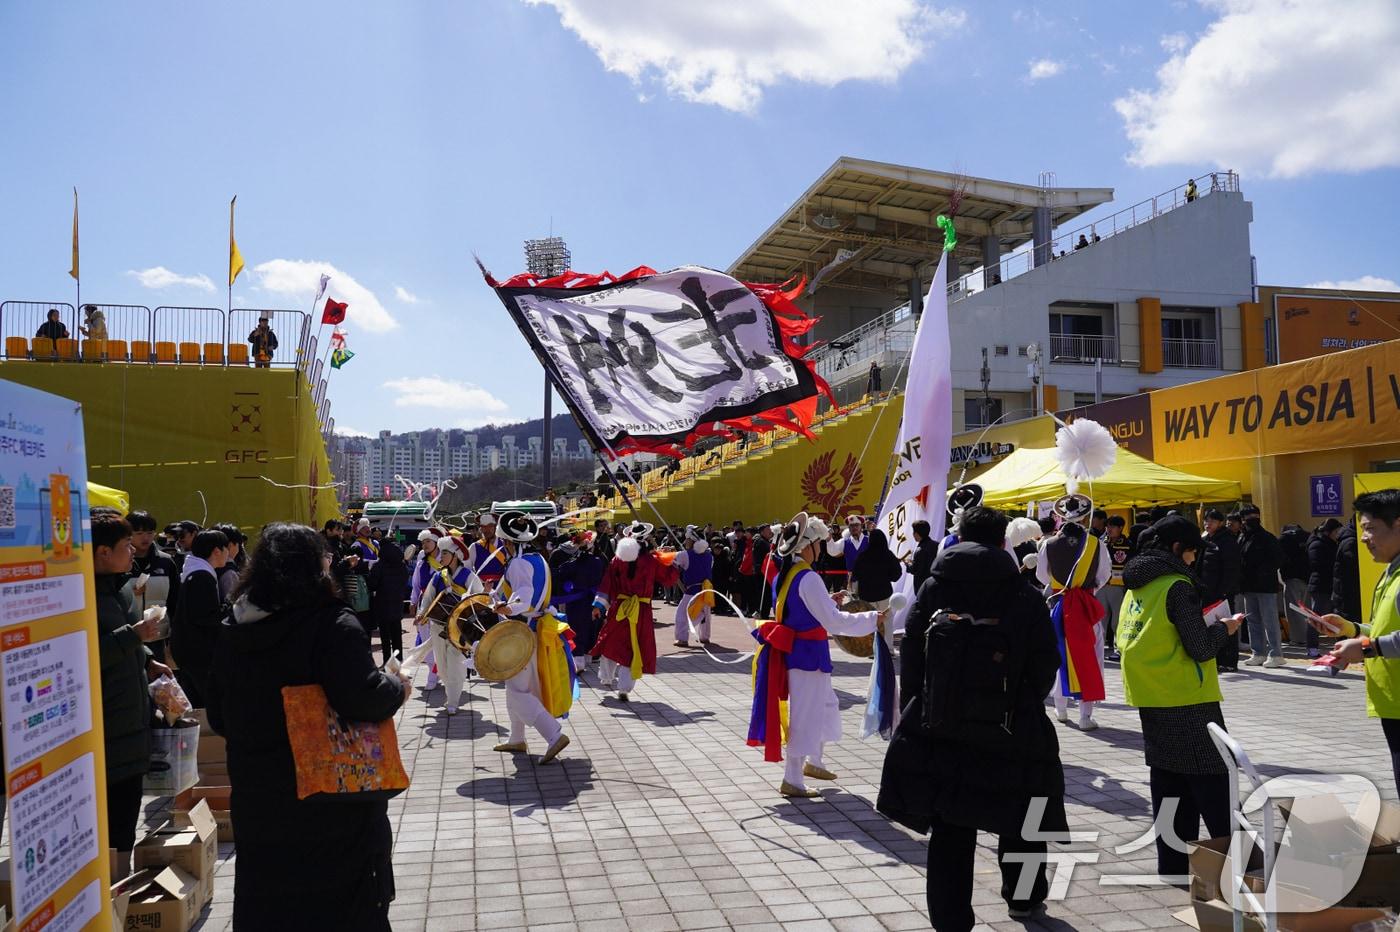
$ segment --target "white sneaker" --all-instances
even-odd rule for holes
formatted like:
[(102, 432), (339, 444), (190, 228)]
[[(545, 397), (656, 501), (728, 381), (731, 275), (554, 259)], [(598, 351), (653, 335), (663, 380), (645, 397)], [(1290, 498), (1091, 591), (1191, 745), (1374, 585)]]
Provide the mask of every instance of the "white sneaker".
[(1092, 718), (1081, 715), (1079, 718), (1079, 730), (1084, 731), (1090, 731), (1098, 729), (1100, 727)]
[(1252, 655), (1249, 659), (1243, 662), (1243, 666), (1263, 666), (1266, 662), (1266, 657), (1262, 654), (1257, 653)]
[(1287, 666), (1287, 662), (1282, 656), (1276, 656), (1270, 657), (1262, 664), (1267, 668), (1281, 668)]
[(1061, 723), (1068, 723), (1069, 719), (1067, 710), (1063, 711), (1056, 710), (1056, 719)]

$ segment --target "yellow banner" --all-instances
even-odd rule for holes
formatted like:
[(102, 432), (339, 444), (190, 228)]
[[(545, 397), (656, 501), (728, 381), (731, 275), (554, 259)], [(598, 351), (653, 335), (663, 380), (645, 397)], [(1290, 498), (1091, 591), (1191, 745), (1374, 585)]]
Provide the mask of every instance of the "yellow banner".
[(11, 901), (21, 928), (110, 929), (106, 780), (97, 623), (81, 412), (67, 399), (0, 380), (0, 459), (0, 582), (0, 705), (3, 709), (4, 765), (9, 812)]
[(1386, 443), (1400, 441), (1400, 341), (1383, 344), (1151, 392), (1154, 460), (1165, 465), (1190, 464)]

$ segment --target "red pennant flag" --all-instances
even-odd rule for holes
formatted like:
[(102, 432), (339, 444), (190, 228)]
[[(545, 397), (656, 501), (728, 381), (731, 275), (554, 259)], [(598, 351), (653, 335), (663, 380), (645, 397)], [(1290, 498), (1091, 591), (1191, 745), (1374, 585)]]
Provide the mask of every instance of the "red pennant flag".
[(322, 324), (340, 324), (345, 320), (348, 304), (327, 298), (323, 313)]

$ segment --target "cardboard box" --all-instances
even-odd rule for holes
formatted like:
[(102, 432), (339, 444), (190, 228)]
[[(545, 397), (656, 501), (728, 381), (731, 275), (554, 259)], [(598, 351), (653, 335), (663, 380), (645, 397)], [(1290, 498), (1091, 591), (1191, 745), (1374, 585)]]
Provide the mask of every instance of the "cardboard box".
[(184, 826), (172, 821), (137, 844), (134, 850), (133, 866), (140, 867), (178, 866), (197, 881), (196, 903), (196, 912), (212, 900), (214, 871), (217, 859), (217, 825), (207, 802), (201, 800), (183, 816)]
[[(1388, 910), (1345, 907), (1338, 906), (1307, 913), (1280, 913), (1277, 917), (1277, 928), (1282, 932), (1351, 932), (1356, 925), (1386, 918), (1389, 914)], [(1178, 920), (1203, 932), (1233, 932), (1233, 912), (1226, 902), (1219, 900), (1193, 902), (1192, 908), (1173, 915)], [(1250, 932), (1261, 932), (1266, 926), (1259, 916), (1247, 913), (1243, 917), (1244, 928)]]
[[(190, 793), (191, 805), (197, 805), (200, 801), (209, 806), (217, 827), (217, 842), (222, 843), (233, 843), (234, 839), (230, 808), (228, 798), (216, 795), (206, 796), (197, 801), (193, 800), (193, 793), (206, 788), (195, 787)], [(185, 827), (190, 826), (189, 809), (176, 806), (173, 811), (176, 827)], [(227, 788), (208, 788), (222, 791)]]
[(125, 886), (129, 893), (126, 916), (126, 930), (172, 930), (183, 932), (191, 928), (201, 909), (197, 902), (199, 882), (178, 866), (168, 866), (138, 873)]
[(201, 731), (197, 753), (197, 759), (203, 772), (205, 764), (224, 764), (226, 771), (227, 751), (226, 740), (220, 736), (212, 734), (205, 735)]

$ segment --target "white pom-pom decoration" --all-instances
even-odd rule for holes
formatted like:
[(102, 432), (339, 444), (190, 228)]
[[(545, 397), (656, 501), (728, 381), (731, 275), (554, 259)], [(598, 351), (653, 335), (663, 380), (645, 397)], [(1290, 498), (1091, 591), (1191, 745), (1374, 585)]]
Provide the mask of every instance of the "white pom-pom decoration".
[(1009, 523), (1006, 533), (1006, 540), (1008, 545), (1013, 548), (1032, 540), (1038, 540), (1043, 536), (1039, 523), (1032, 519), (1024, 517), (1017, 517)]
[(842, 540), (827, 541), (827, 553), (832, 557), (840, 557), (844, 555), (844, 536)]
[[(1078, 481), (1090, 480), (1100, 477), (1109, 471), (1115, 463), (1118, 451), (1118, 445), (1109, 431), (1096, 421), (1079, 418), (1056, 431), (1056, 459), (1067, 478), (1076, 485)], [(1067, 490), (1074, 493), (1077, 488), (1070, 488), (1071, 483), (1067, 482)]]
[(908, 598), (903, 591), (893, 593), (889, 601), (889, 612), (896, 613), (901, 611), (907, 606), (909, 602)]
[(638, 559), (640, 552), (640, 542), (631, 537), (625, 537), (618, 541), (616, 552), (616, 556), (624, 562), (634, 562)]
[(1033, 570), (1038, 567), (1038, 553), (1028, 553), (1022, 558), (1021, 565), (1024, 570)]

